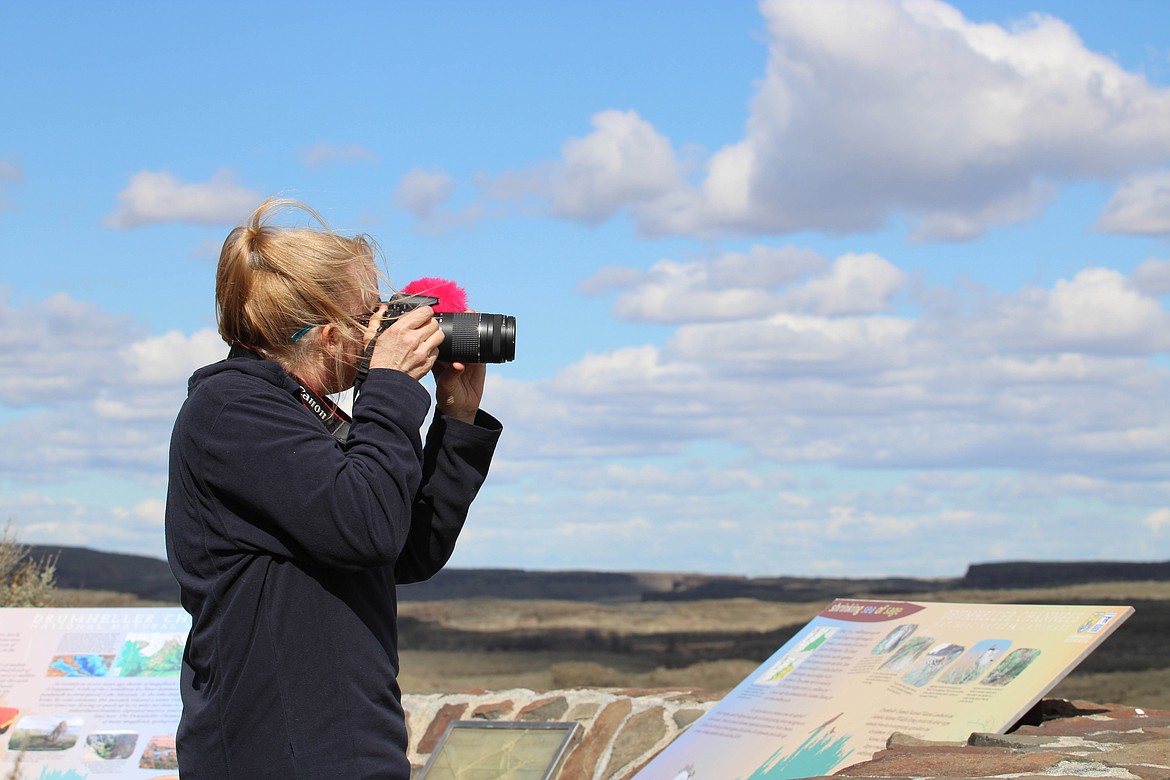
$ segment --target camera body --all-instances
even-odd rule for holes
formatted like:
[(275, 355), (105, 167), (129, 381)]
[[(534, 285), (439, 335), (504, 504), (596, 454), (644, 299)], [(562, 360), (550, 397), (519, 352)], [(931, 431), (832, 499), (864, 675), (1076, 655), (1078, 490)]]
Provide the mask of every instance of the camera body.
[[(499, 314), (474, 313), (436, 312), (434, 316), (445, 338), (439, 347), (439, 360), (446, 362), (475, 363), (499, 363), (512, 361), (515, 357), (515, 336), (516, 324), (514, 316)], [(397, 294), (382, 302), (388, 307), (379, 327), (379, 333), (390, 325), (399, 317), (420, 306), (436, 306), (440, 299), (431, 296), (407, 294)]]

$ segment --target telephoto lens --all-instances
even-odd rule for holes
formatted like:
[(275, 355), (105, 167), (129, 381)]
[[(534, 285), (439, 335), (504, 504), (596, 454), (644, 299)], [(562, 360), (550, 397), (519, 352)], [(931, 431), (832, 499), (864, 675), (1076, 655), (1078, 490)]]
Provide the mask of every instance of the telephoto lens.
[(444, 312), (433, 315), (445, 338), (439, 348), (438, 359), (447, 362), (474, 363), (500, 363), (515, 360), (515, 338), (516, 322), (514, 316), (488, 313), (458, 313)]

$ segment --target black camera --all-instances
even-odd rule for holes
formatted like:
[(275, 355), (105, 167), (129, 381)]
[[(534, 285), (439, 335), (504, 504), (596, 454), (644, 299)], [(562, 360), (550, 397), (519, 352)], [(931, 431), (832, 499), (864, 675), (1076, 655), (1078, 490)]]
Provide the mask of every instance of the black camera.
[[(438, 359), (445, 362), (476, 363), (500, 363), (514, 360), (516, 320), (514, 316), (500, 314), (436, 312), (434, 317), (445, 337), (438, 350)], [(379, 329), (379, 333), (400, 316), (420, 306), (433, 306), (439, 303), (439, 298), (421, 295), (396, 294), (383, 303), (388, 307)]]

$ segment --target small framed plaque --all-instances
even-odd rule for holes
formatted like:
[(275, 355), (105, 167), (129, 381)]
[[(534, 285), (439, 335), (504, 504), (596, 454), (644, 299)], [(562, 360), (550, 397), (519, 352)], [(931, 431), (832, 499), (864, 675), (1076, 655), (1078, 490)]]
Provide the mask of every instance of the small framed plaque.
[(580, 728), (576, 722), (460, 721), (453, 721), (447, 728), (419, 775), (417, 780), (552, 780)]

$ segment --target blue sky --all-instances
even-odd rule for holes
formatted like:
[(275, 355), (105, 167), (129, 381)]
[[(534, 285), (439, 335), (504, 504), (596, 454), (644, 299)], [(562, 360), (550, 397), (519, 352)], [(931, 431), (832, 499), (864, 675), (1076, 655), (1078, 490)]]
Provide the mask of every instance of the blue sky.
[(0, 322), (0, 512), (26, 540), (161, 556), (167, 437), (190, 371), (225, 354), (214, 325), (214, 271), (220, 243), (263, 197), (279, 192), (311, 203), (339, 230), (372, 234), (394, 284), (434, 275), (461, 282), (475, 308), (518, 317), (517, 361), (490, 369), (486, 404), (507, 426), (491, 478), (473, 510), (453, 566), (688, 571), (753, 575), (960, 575), (969, 563), (1023, 558), (1161, 560), (1170, 557), (1170, 3), (883, 0), (730, 2), (436, 2), (420, 3), (69, 3), (6, 4), (0, 11), (4, 120), (0, 128)]

